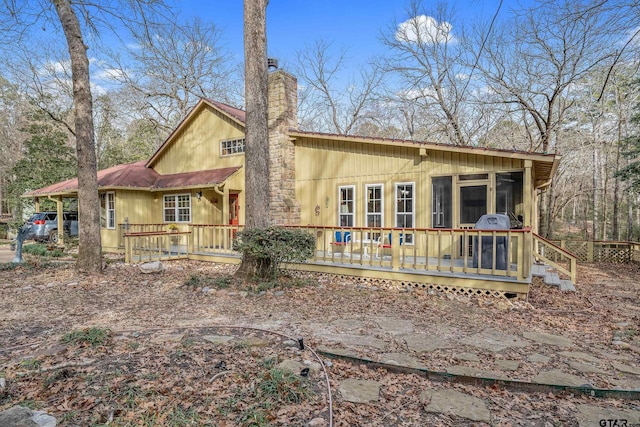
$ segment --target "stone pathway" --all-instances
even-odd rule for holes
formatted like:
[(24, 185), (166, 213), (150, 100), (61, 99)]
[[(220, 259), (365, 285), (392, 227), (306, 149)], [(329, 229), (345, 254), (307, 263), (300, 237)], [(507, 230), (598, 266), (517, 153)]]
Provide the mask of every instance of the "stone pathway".
[[(413, 368), (428, 369), (429, 353), (451, 351), (453, 363), (446, 367), (446, 372), (453, 374), (501, 380), (519, 380), (551, 385), (562, 385), (578, 387), (593, 387), (590, 380), (595, 375), (613, 387), (640, 390), (640, 362), (632, 356), (608, 354), (605, 349), (585, 349), (562, 335), (531, 331), (525, 331), (517, 336), (490, 329), (469, 335), (444, 325), (438, 325), (436, 329), (413, 324), (400, 318), (374, 317), (368, 319), (339, 319), (326, 324), (312, 324), (313, 336), (329, 344), (320, 346), (316, 350), (342, 355), (360, 356), (385, 363)], [(426, 411), (461, 417), (472, 421), (489, 423), (491, 419), (490, 411), (481, 399), (452, 390), (424, 390), (420, 396)], [(377, 382), (351, 379), (340, 383), (339, 392), (342, 398), (352, 403), (377, 401), (380, 386)], [(578, 419), (580, 426), (596, 426), (601, 419), (628, 419), (630, 423), (639, 423), (640, 411), (618, 411), (591, 406), (582, 405)], [(503, 356), (513, 350), (524, 350), (525, 357), (520, 361)], [(382, 338), (392, 336), (392, 341)]]

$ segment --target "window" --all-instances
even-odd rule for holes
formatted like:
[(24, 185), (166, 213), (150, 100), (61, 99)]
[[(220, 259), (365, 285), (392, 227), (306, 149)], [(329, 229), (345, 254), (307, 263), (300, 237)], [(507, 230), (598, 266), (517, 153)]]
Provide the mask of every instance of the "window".
[(107, 229), (115, 229), (115, 196), (114, 192), (106, 192), (106, 197)]
[(515, 217), (523, 212), (518, 210), (521, 206), (523, 197), (523, 172), (510, 172), (506, 173), (496, 173), (496, 197), (495, 212), (510, 215), (511, 217)]
[[(413, 228), (415, 223), (414, 222), (414, 183), (400, 183), (396, 185), (396, 189), (395, 193), (396, 197), (396, 212), (395, 227), (402, 228)], [(405, 243), (412, 243), (412, 235), (405, 235)]]
[[(365, 223), (366, 227), (374, 228), (378, 228), (382, 227), (384, 222), (383, 219), (383, 186), (379, 184), (365, 186), (366, 196), (366, 204)], [(365, 240), (376, 240), (380, 238), (380, 233), (366, 233)]]
[(432, 228), (452, 228), (452, 176), (447, 176), (445, 177), (434, 177), (432, 180)]
[(354, 218), (355, 214), (355, 186), (340, 186), (339, 189), (339, 225), (342, 227), (353, 227), (355, 224)]
[(165, 195), (163, 199), (164, 203), (164, 222), (191, 222), (191, 198), (189, 194), (178, 194), (176, 195)]
[(245, 153), (245, 138), (240, 138), (238, 139), (226, 140), (220, 142), (221, 156), (226, 156), (239, 153)]
[(109, 229), (116, 229), (115, 218), (115, 192), (107, 192), (100, 195), (100, 204), (101, 208), (100, 215), (101, 227)]
[(483, 174), (472, 174), (460, 175), (458, 178), (459, 181), (463, 181), (482, 180), (488, 180), (489, 176), (487, 172)]

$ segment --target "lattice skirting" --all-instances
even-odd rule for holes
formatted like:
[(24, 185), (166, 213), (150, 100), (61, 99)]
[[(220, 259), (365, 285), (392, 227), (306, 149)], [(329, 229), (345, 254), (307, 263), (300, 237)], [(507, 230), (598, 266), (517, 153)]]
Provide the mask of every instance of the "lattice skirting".
[(521, 294), (507, 291), (495, 290), (448, 285), (422, 283), (418, 282), (384, 279), (361, 277), (345, 275), (337, 275), (296, 270), (289, 270), (288, 273), (295, 277), (304, 279), (311, 278), (320, 281), (330, 281), (335, 283), (346, 282), (356, 282), (360, 285), (377, 289), (398, 290), (396, 291), (416, 290), (434, 293), (450, 294), (459, 296), (476, 297), (487, 297), (509, 299), (518, 299), (527, 300), (527, 294)]

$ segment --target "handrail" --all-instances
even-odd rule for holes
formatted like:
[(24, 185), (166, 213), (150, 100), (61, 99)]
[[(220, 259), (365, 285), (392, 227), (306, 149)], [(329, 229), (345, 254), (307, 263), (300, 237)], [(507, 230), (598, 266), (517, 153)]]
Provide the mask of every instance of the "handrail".
[[(577, 257), (566, 249), (556, 245), (543, 237), (535, 233), (532, 233), (534, 241), (534, 256), (537, 260), (541, 260), (555, 268), (562, 273), (568, 276), (573, 283), (575, 283), (577, 278)], [(547, 247), (559, 254), (568, 260), (568, 269), (544, 255), (544, 250), (541, 251), (540, 243), (542, 243), (543, 247)]]
[(545, 238), (535, 233), (533, 233), (536, 238), (543, 241), (547, 244), (554, 247), (556, 249), (560, 252), (564, 253), (568, 256), (576, 257), (577, 259), (577, 256), (570, 251), (565, 248), (564, 248)]

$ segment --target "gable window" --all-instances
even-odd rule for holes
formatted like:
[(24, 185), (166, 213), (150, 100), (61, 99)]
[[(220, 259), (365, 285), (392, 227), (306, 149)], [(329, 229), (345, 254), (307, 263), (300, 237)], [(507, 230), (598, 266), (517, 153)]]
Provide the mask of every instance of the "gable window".
[(115, 192), (106, 192), (101, 195), (100, 199), (101, 215), (100, 219), (101, 227), (109, 229), (115, 229)]
[(239, 138), (237, 139), (225, 140), (220, 142), (221, 156), (226, 156), (245, 152), (245, 138)]
[(446, 176), (444, 177), (436, 177), (432, 178), (432, 228), (452, 228), (452, 176)]
[(188, 194), (177, 194), (175, 195), (165, 195), (163, 198), (164, 218), (164, 222), (191, 222), (191, 196)]
[(341, 186), (339, 189), (339, 211), (338, 215), (339, 219), (339, 225), (342, 227), (353, 227), (355, 224), (355, 186)]
[[(366, 206), (365, 221), (366, 227), (373, 228), (381, 228), (384, 222), (383, 219), (383, 184), (365, 185), (366, 197)], [(380, 233), (367, 233), (366, 240), (376, 240), (380, 238)]]
[[(415, 225), (414, 216), (415, 194), (414, 183), (397, 183), (395, 189), (396, 206), (395, 215), (395, 227), (400, 228), (413, 228)], [(405, 235), (405, 243), (412, 243), (412, 235)]]

